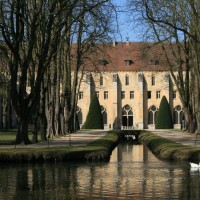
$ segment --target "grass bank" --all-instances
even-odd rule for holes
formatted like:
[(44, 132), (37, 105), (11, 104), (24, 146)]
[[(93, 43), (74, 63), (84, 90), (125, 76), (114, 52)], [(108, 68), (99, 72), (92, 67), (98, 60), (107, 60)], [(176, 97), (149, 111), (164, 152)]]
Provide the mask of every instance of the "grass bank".
[(112, 150), (115, 148), (118, 143), (119, 138), (118, 133), (114, 132), (108, 132), (106, 135), (101, 138), (90, 143), (86, 146), (73, 146), (59, 147), (55, 147), (47, 148), (49, 147), (41, 148), (25, 148), (27, 147), (21, 148), (6, 148), (0, 149), (0, 162), (46, 162), (73, 161), (109, 161)]
[(182, 160), (194, 162), (199, 162), (200, 160), (200, 148), (198, 147), (192, 147), (183, 145), (175, 142), (158, 136), (150, 132), (146, 132), (144, 131), (140, 133), (139, 139), (140, 141), (148, 146), (148, 147), (153, 153), (155, 155), (160, 159), (163, 160)]

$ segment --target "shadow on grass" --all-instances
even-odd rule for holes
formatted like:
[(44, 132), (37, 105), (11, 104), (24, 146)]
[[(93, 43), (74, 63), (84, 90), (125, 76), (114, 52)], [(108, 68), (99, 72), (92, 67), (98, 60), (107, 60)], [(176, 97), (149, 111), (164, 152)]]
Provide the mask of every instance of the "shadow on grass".
[(15, 142), (17, 131), (18, 130), (14, 129), (2, 130), (1, 128), (0, 133), (0, 145), (14, 145), (15, 143)]
[(86, 146), (71, 146), (59, 147), (55, 147), (47, 148), (49, 147), (41, 148), (8, 148), (0, 149), (0, 162), (44, 162), (73, 161), (109, 161), (112, 151), (116, 146), (118, 144), (119, 138), (118, 133), (114, 132), (110, 132), (101, 138), (90, 143)]

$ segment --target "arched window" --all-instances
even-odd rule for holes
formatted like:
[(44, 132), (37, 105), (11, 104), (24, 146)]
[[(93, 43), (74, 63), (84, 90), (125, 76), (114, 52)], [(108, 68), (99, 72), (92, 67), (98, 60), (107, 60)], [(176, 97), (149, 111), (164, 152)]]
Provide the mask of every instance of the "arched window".
[(103, 124), (106, 125), (107, 123), (107, 113), (106, 109), (102, 106), (101, 107), (101, 111), (103, 119)]
[(122, 125), (125, 126), (133, 126), (133, 113), (132, 109), (129, 105), (125, 105), (122, 110)]
[(174, 120), (174, 124), (181, 124), (182, 122), (183, 119), (184, 121), (184, 112), (181, 106), (179, 105), (177, 105), (174, 109), (174, 116), (173, 114), (174, 117), (173, 122)]
[(148, 124), (155, 124), (156, 120), (156, 117), (158, 109), (156, 106), (152, 105), (149, 109), (148, 114)]
[(77, 115), (79, 124), (82, 124), (83, 121), (82, 112), (81, 108), (79, 108), (78, 105), (76, 111)]

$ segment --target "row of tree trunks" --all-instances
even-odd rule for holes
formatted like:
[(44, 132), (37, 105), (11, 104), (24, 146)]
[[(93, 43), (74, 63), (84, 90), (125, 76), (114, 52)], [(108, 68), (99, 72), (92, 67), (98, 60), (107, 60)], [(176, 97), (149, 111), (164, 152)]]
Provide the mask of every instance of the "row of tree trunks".
[[(0, 32), (3, 43), (0, 47), (6, 58), (9, 70), (11, 83), (10, 96), (12, 100), (12, 105), (16, 113), (18, 122), (18, 132), (16, 138), (16, 144), (22, 143), (26, 144), (30, 143), (28, 135), (28, 124), (33, 123), (33, 141), (37, 142), (38, 132), (41, 132), (42, 138), (45, 140), (56, 135), (70, 133), (75, 131), (76, 111), (77, 97), (80, 79), (78, 74), (85, 61), (85, 57), (90, 49), (90, 47), (94, 49), (94, 44), (100, 41), (107, 41), (111, 29), (110, 22), (110, 18), (113, 8), (111, 2), (108, 0), (89, 1), (83, 0), (62, 1), (58, 0), (44, 1), (32, 0), (34, 1), (2, 0), (0, 8)], [(74, 42), (78, 44), (74, 53)], [(72, 78), (72, 70), (74, 72)]]

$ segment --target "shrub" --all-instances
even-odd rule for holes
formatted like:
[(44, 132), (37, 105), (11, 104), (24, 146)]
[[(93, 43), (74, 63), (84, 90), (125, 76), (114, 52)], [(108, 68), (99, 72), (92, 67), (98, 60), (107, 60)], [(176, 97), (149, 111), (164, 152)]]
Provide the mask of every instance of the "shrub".
[(157, 129), (168, 129), (173, 128), (173, 125), (172, 116), (169, 104), (165, 96), (163, 96), (160, 104), (159, 110), (157, 114), (156, 122), (155, 127)]
[(99, 103), (99, 101), (96, 95), (97, 94), (94, 94), (92, 99), (90, 105), (88, 114), (85, 122), (83, 126), (83, 128), (88, 129), (103, 129), (104, 125), (103, 127), (103, 118), (101, 112), (101, 107)]

